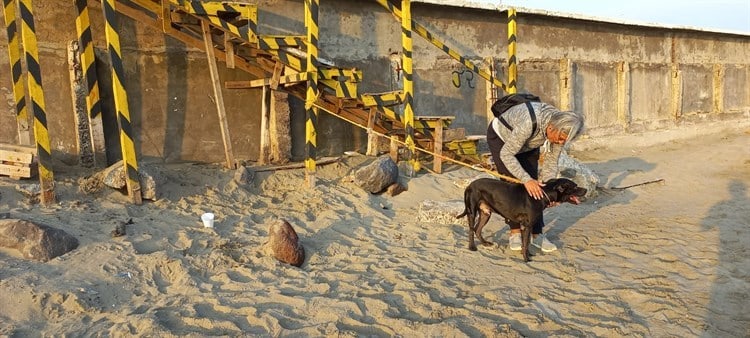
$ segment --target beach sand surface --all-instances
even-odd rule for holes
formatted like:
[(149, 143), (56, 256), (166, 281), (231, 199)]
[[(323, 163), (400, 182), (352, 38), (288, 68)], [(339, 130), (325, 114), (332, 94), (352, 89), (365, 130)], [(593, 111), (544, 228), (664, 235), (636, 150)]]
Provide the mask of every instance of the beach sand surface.
[[(520, 253), (507, 249), (508, 228), (497, 214), (484, 229), (484, 236), (496, 245), (468, 251), (466, 219), (459, 219), (453, 224), (434, 224), (418, 221), (419, 205), (426, 200), (447, 202), (463, 200), (462, 181), (481, 175), (477, 171), (448, 164), (440, 175), (423, 172), (412, 178), (402, 177), (409, 190), (395, 197), (369, 194), (345, 178), (375, 158), (363, 156), (344, 157), (340, 162), (318, 167), (316, 189), (305, 189), (303, 168), (257, 173), (249, 187), (233, 182), (234, 171), (210, 164), (150, 164), (162, 179), (157, 200), (133, 206), (122, 193), (108, 188), (92, 195), (79, 191), (80, 181), (94, 170), (58, 165), (55, 169), (57, 204), (42, 208), (15, 188), (37, 182), (0, 178), (0, 212), (10, 212), (10, 216), (56, 227), (80, 239), (78, 249), (45, 263), (23, 260), (15, 250), (0, 249), (0, 336), (169, 336), (420, 337), (750, 337), (750, 129), (645, 145), (632, 141), (570, 153), (595, 171), (601, 180), (597, 196), (577, 206), (567, 204), (545, 210), (546, 235), (560, 250), (545, 254), (538, 252), (525, 264)], [(281, 218), (293, 225), (308, 255), (300, 269), (280, 262), (262, 252), (271, 224)], [(203, 228), (199, 217), (204, 211), (216, 214), (215, 229)], [(111, 237), (112, 229), (126, 222), (126, 236)], [(616, 189), (659, 179), (663, 182)]]

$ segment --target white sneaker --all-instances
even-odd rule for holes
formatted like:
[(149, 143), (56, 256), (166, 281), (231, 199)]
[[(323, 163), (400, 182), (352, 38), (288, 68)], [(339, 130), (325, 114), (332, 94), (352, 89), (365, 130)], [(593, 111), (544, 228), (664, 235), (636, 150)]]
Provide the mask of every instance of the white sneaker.
[[(536, 237), (536, 238), (532, 239), (531, 244), (536, 247), (540, 249), (544, 252), (552, 252), (557, 250), (557, 249), (556, 245), (547, 240), (545, 235), (541, 234)], [(520, 241), (520, 237), (519, 235), (519, 239)]]
[(511, 233), (509, 236), (509, 246), (510, 250), (515, 251), (520, 251), (522, 248), (522, 243), (521, 234), (519, 233)]

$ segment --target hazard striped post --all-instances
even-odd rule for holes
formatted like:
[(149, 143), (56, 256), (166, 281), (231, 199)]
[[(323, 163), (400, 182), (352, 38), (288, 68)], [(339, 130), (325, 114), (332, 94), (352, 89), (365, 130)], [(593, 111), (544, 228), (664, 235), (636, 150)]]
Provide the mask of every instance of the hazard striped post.
[(123, 162), (126, 175), (126, 181), (128, 193), (132, 203), (137, 204), (142, 204), (141, 190), (135, 148), (133, 130), (131, 123), (127, 93), (124, 87), (124, 70), (118, 32), (115, 30), (116, 22), (115, 0), (102, 0), (102, 7), (105, 19), (105, 36), (107, 43), (107, 48), (109, 52), (112, 77), (112, 89), (119, 131)]
[(45, 205), (49, 205), (55, 202), (53, 173), (50, 168), (51, 158), (51, 150), (47, 122), (41, 72), (38, 53), (33, 11), (31, 0), (20, 0), (19, 5), (21, 20), (21, 37), (28, 73), (26, 77), (30, 101), (34, 119), (34, 133), (39, 163), (38, 167), (41, 192), (40, 200)]
[(407, 158), (414, 171), (412, 175), (419, 171), (420, 167), (416, 157), (415, 147), (414, 132), (413, 94), (413, 73), (412, 50), (413, 45), (412, 36), (412, 28), (410, 4), (410, 0), (402, 0), (401, 11), (402, 9), (402, 55), (404, 102), (404, 122), (406, 134)]
[(23, 82), (22, 73), (21, 55), (18, 37), (17, 20), (17, 4), (15, 0), (4, 0), (4, 5), (3, 10), (8, 40), (9, 63), (10, 63), (13, 86), (14, 101), (16, 109), (17, 129), (20, 145), (31, 145), (31, 138), (28, 113), (25, 97), (25, 87)]
[(102, 119), (100, 98), (97, 74), (96, 73), (96, 63), (92, 39), (92, 34), (87, 5), (87, 0), (75, 0), (76, 10), (77, 8), (76, 26), (81, 53), (81, 60), (82, 70), (87, 86), (86, 106), (90, 132), (91, 144), (93, 148), (93, 152), (95, 165), (101, 167), (106, 165), (106, 153)]
[(508, 80), (507, 92), (511, 94), (517, 92), (517, 61), (516, 50), (517, 34), (516, 19), (517, 17), (515, 8), (510, 8), (508, 11)]
[(306, 110), (306, 143), (305, 174), (307, 185), (311, 188), (315, 186), (317, 138), (318, 109), (314, 106), (318, 96), (318, 65), (317, 61), (318, 55), (318, 37), (319, 29), (318, 24), (319, 4), (319, 0), (305, 0), (305, 19), (307, 31), (307, 57), (306, 70), (308, 74), (307, 81), (306, 102), (305, 106)]

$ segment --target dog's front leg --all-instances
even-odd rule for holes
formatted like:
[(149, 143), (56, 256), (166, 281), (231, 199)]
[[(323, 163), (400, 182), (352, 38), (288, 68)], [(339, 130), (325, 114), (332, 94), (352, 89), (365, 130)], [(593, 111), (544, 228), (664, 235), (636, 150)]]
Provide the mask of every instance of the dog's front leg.
[(531, 238), (531, 234), (532, 230), (530, 225), (527, 223), (522, 223), (522, 249), (523, 257), (525, 262), (529, 262), (530, 260), (530, 256), (529, 249)]

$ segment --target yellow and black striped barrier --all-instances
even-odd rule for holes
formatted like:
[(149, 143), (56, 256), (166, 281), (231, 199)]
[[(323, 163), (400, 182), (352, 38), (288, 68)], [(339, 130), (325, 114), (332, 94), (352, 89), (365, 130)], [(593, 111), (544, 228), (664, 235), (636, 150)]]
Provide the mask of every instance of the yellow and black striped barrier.
[(95, 57), (92, 39), (92, 34), (87, 5), (87, 0), (76, 0), (77, 15), (76, 20), (76, 25), (80, 47), (82, 51), (81, 56), (81, 60), (83, 72), (87, 85), (87, 93), (86, 102), (89, 116), (93, 118), (99, 117), (101, 111), (101, 107), (97, 76), (96, 72)]
[[(502, 81), (498, 79), (466, 58), (461, 55), (453, 49), (447, 46), (436, 38), (422, 25), (412, 20), (412, 25), (411, 29), (419, 35), (438, 48), (442, 50), (447, 54), (486, 80), (493, 83), (498, 87), (505, 90), (506, 86)], [(395, 7), (395, 5), (388, 0), (375, 0), (380, 4), (387, 9), (398, 19), (402, 19), (402, 10)]]
[(319, 94), (318, 89), (318, 66), (317, 62), (318, 54), (318, 45), (319, 29), (318, 25), (319, 5), (319, 0), (305, 0), (305, 20), (307, 31), (307, 58), (306, 69), (308, 76), (305, 104), (306, 112), (306, 156), (305, 161), (306, 175), (306, 179), (308, 187), (313, 187), (317, 184), (315, 180), (316, 168), (317, 136), (318, 109), (315, 106)]
[(391, 106), (400, 104), (404, 102), (405, 95), (400, 91), (396, 91), (394, 92), (383, 93), (375, 94), (365, 94), (359, 95), (359, 99), (362, 101), (364, 106)]
[(134, 134), (130, 116), (127, 93), (124, 87), (124, 70), (120, 45), (119, 35), (115, 28), (117, 24), (116, 21), (115, 0), (102, 0), (102, 7), (105, 19), (105, 36), (110, 57), (110, 64), (112, 75), (112, 89), (118, 123), (122, 155), (126, 177), (127, 188), (131, 201), (135, 204), (142, 204), (141, 191), (137, 161), (135, 149)]
[(299, 48), (305, 45), (305, 36), (263, 36), (259, 38), (259, 45), (260, 49), (266, 50), (279, 49), (283, 47), (292, 47)]
[(517, 92), (516, 83), (517, 85), (517, 68), (516, 45), (517, 40), (516, 19), (516, 11), (513, 7), (508, 10), (508, 78), (508, 82), (507, 93), (513, 94)]
[(414, 126), (413, 99), (414, 90), (413, 83), (413, 68), (412, 55), (413, 49), (412, 32), (411, 28), (412, 26), (410, 6), (410, 0), (402, 0), (402, 55), (404, 102), (404, 122), (406, 135), (407, 155), (407, 159), (414, 171), (414, 173), (418, 172), (420, 168), (415, 151)]
[[(231, 33), (245, 41), (252, 43), (258, 42), (257, 29), (257, 6), (243, 3), (235, 3), (212, 1), (207, 1), (169, 0), (173, 4), (182, 7), (187, 13), (205, 16), (213, 24), (219, 27), (222, 27), (224, 31)], [(233, 24), (219, 17), (219, 12), (230, 13), (235, 13), (239, 17), (233, 19), (242, 19), (247, 20), (247, 24), (240, 27)]]
[(23, 78), (20, 48), (18, 37), (17, 20), (17, 4), (15, 0), (4, 0), (4, 5), (3, 10), (8, 40), (9, 61), (11, 69), (11, 73), (13, 84), (13, 95), (15, 104), (17, 124), (18, 128), (19, 144), (24, 145), (31, 145), (31, 136), (29, 128), (29, 123)]
[(42, 81), (42, 76), (39, 61), (33, 11), (31, 0), (20, 0), (19, 6), (21, 21), (21, 36), (27, 68), (27, 85), (29, 92), (29, 97), (34, 119), (34, 133), (39, 163), (38, 167), (40, 180), (41, 196), (40, 201), (47, 206), (55, 202), (53, 173), (50, 166), (51, 160), (51, 151)]

